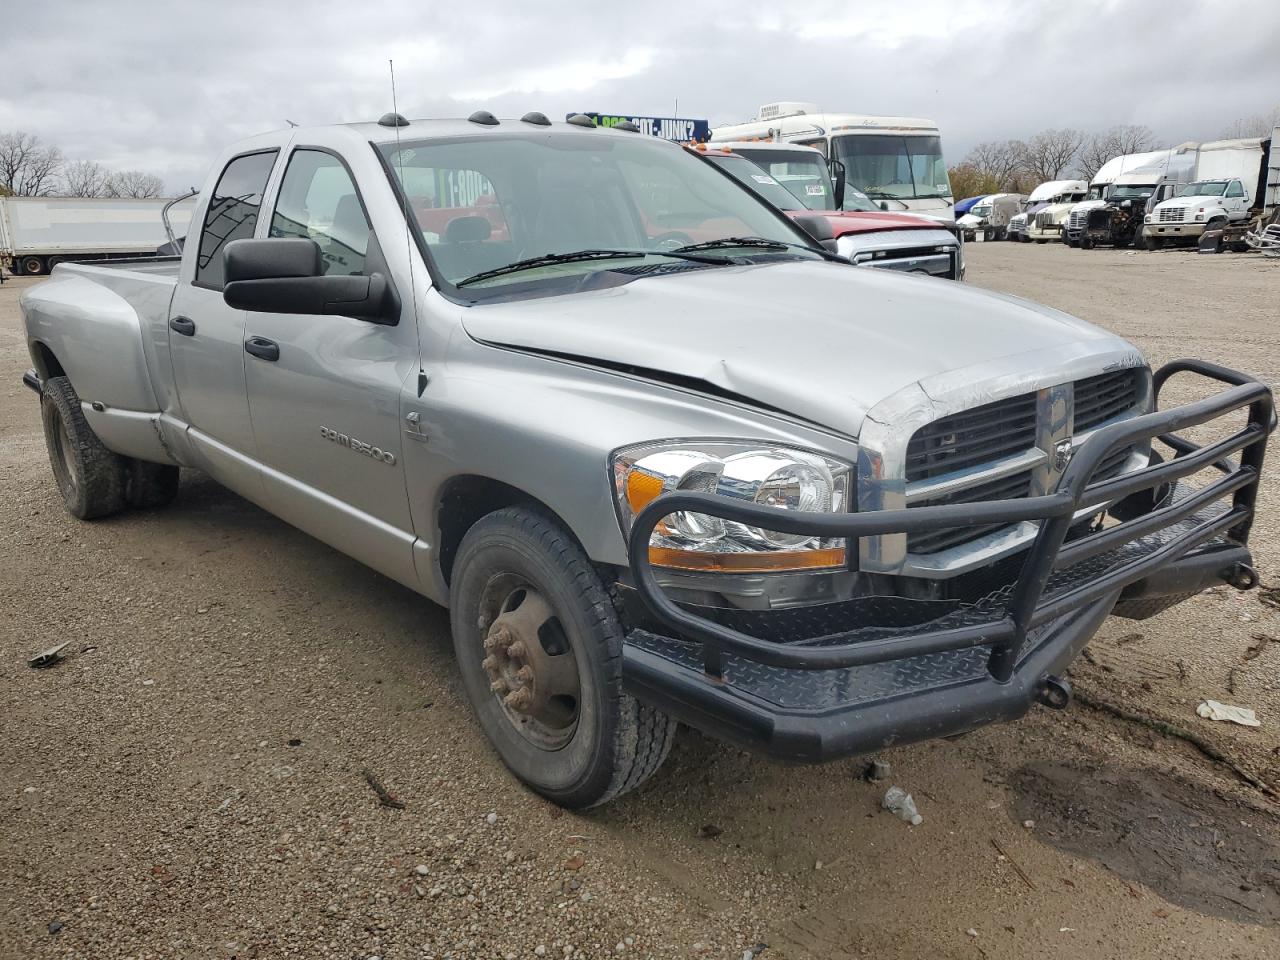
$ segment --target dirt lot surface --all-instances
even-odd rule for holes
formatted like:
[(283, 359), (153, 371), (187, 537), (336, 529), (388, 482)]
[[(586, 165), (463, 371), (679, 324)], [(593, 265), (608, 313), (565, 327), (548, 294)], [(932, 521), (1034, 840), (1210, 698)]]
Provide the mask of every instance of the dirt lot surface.
[[(888, 753), (893, 782), (913, 792), (925, 821), (914, 828), (877, 808), (887, 783), (863, 783), (858, 762), (788, 769), (685, 733), (665, 769), (641, 792), (585, 817), (562, 812), (518, 787), (487, 748), (461, 696), (443, 611), (191, 473), (174, 508), (82, 524), (64, 513), (50, 479), (35, 398), (17, 382), (27, 363), (16, 304), (26, 280), (0, 286), (0, 955), (5, 958), (294, 957), (383, 958), (584, 956), (826, 958), (1274, 958), (1280, 955), (1280, 806), (1186, 742), (1078, 703), (1062, 713), (1039, 709), (1018, 724)], [(1279, 265), (1244, 256), (1069, 250), (1063, 247), (992, 244), (970, 247), (970, 282), (1057, 306), (1132, 338), (1156, 362), (1190, 354), (1238, 366), (1273, 382), (1280, 378)], [(1193, 732), (1255, 777), (1280, 785), (1280, 610), (1223, 588), (1145, 622), (1110, 620), (1071, 675), (1080, 691)], [(1278, 472), (1264, 488), (1254, 539), (1264, 584), (1280, 584)], [(1256, 708), (1261, 729), (1197, 719), (1194, 707), (1205, 697)], [(67, 639), (71, 657), (48, 671), (28, 668), (31, 654)], [(405, 807), (381, 807), (363, 776), (369, 770)]]

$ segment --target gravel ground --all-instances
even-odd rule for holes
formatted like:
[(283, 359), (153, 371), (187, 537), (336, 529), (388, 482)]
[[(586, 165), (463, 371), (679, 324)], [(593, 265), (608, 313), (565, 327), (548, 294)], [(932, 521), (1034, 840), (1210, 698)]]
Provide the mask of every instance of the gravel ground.
[[(7, 958), (484, 957), (855, 957), (1016, 958), (1045, 953), (1086, 958), (1275, 957), (1280, 953), (1280, 831), (1274, 802), (1184, 742), (1078, 704), (1063, 712), (1037, 711), (1018, 724), (889, 752), (893, 782), (913, 792), (925, 822), (913, 828), (877, 808), (887, 784), (862, 782), (859, 762), (787, 769), (686, 732), (663, 771), (640, 792), (588, 816), (562, 812), (518, 787), (488, 750), (460, 694), (443, 611), (191, 473), (174, 508), (86, 524), (67, 517), (50, 480), (35, 400), (17, 381), (28, 363), (17, 310), (21, 279), (0, 287), (0, 761), (0, 956)], [(970, 282), (1051, 304), (1131, 337), (1155, 362), (1190, 354), (1242, 367), (1273, 382), (1280, 376), (1280, 338), (1274, 314), (1280, 265), (1245, 256), (1069, 250), (1063, 247), (992, 244), (970, 247)], [(1218, 590), (1146, 622), (1110, 621), (1072, 673), (1077, 688), (1134, 712), (1193, 730), (1258, 778), (1280, 784), (1280, 641), (1280, 626), (1258, 597)], [(1264, 583), (1280, 583), (1276, 473), (1263, 490), (1254, 538)], [(1255, 731), (1197, 719), (1193, 708), (1204, 696), (1256, 708), (1264, 725)], [(33, 652), (66, 639), (73, 655), (51, 670), (28, 669)], [(381, 807), (364, 777), (368, 770), (405, 806)]]

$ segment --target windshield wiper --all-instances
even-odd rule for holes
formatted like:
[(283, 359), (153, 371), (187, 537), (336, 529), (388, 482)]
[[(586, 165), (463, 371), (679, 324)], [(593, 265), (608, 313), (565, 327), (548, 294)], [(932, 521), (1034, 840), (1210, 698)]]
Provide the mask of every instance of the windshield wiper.
[(689, 244), (676, 248), (675, 253), (683, 253), (727, 247), (755, 247), (763, 249), (784, 250), (793, 248), (820, 255), (825, 259), (848, 263), (846, 259), (822, 248), (805, 244), (771, 239), (755, 236), (744, 236), (742, 237), (729, 237)]
[(679, 250), (672, 251), (609, 249), (586, 249), (578, 251), (546, 254), (520, 260), (495, 268), (474, 274), (456, 282), (454, 286), (461, 287), (495, 277), (551, 264), (616, 259), (630, 259), (657, 256), (715, 265), (728, 265), (734, 261), (724, 257), (694, 256), (685, 254)]

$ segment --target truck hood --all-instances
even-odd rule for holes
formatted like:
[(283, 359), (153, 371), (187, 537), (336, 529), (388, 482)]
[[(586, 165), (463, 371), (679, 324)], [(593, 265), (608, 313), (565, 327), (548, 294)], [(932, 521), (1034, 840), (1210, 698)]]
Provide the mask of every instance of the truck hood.
[[(862, 211), (828, 212), (821, 212), (831, 224), (835, 237), (851, 234), (890, 230), (936, 230), (940, 222), (934, 219), (907, 213)], [(811, 215), (813, 211), (795, 211), (799, 215)]]
[[(640, 279), (623, 285), (559, 296), (476, 305), (463, 310), (463, 325), (471, 337), (485, 343), (594, 364), (784, 412), (856, 438), (868, 411), (882, 400), (916, 382), (928, 393), (930, 377), (957, 383), (957, 372), (974, 367), (973, 390), (992, 385), (992, 369), (1044, 375), (1046, 366), (1109, 350), (1133, 350), (1117, 337), (1058, 311), (957, 283), (818, 261), (719, 267)], [(1034, 353), (1022, 366), (1007, 358)]]
[(1154, 209), (1183, 209), (1194, 206), (1207, 206), (1220, 204), (1223, 198), (1215, 195), (1205, 196), (1186, 196), (1168, 199), (1158, 204)]

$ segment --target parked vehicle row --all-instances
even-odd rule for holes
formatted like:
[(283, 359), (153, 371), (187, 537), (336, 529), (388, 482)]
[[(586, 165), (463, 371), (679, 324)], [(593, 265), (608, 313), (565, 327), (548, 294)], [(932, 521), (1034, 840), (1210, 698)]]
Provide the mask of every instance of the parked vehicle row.
[[(843, 211), (822, 203), (836, 184), (795, 170), (782, 152), (695, 151), (645, 135), (625, 121), (603, 130), (585, 115), (555, 124), (538, 112), (506, 120), (481, 111), (464, 120), (405, 120), (281, 130), (224, 149), (200, 194), (180, 257), (61, 265), (20, 299), (53, 478), (69, 512), (85, 521), (173, 500), (180, 467), (197, 468), (272, 513), (449, 609), (461, 687), (490, 743), (516, 777), (561, 805), (589, 808), (638, 787), (664, 763), (679, 723), (792, 762), (819, 762), (1017, 719), (1038, 703), (1061, 709), (1072, 697), (1064, 672), (1110, 614), (1144, 619), (1212, 586), (1256, 586), (1248, 542), (1273, 409), (1270, 389), (1244, 374), (1192, 359), (1154, 370), (1128, 341), (1058, 311), (953, 283), (858, 267), (807, 231), (824, 222), (838, 250)], [(1217, 392), (1190, 404), (1161, 410), (1161, 391), (1171, 376), (1205, 378)], [(942, 192), (946, 174), (895, 185), (886, 166), (882, 192)], [(890, 155), (849, 133), (844, 169)], [(1179, 435), (1206, 423), (1217, 439), (1202, 448)]]

